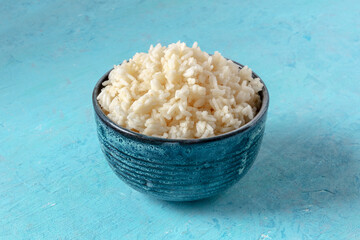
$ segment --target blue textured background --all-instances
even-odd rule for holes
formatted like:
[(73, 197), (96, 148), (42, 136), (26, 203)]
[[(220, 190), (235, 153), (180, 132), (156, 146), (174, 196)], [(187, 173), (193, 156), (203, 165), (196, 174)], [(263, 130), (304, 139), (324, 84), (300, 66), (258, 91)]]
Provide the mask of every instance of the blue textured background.
[[(360, 83), (360, 3), (356, 0), (332, 1), (229, 1), (222, 3), (194, 1), (2, 1), (0, 10), (0, 239), (232, 239), (360, 239)], [(153, 200), (131, 189), (119, 180), (107, 165), (97, 140), (90, 94), (97, 80), (114, 64), (131, 57), (135, 52), (147, 50), (150, 44), (161, 43), (168, 44), (179, 40), (192, 44), (196, 39), (202, 49), (211, 53), (217, 50), (227, 57), (248, 65), (266, 81), (271, 96), (267, 127), (261, 151), (253, 167), (239, 183), (220, 196), (196, 203), (172, 203)]]

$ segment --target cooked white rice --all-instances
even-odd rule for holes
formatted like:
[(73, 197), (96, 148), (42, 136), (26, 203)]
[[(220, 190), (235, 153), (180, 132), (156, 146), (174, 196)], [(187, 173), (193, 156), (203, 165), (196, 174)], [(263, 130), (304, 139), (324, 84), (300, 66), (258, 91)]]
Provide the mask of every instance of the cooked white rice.
[(132, 59), (114, 67), (109, 75), (109, 79), (103, 83), (104, 87), (97, 98), (105, 114), (115, 123), (130, 130), (151, 136), (176, 139), (184, 139), (205, 138), (229, 132), (242, 126), (254, 118), (260, 106), (261, 102), (258, 92), (262, 90), (263, 85), (258, 78), (252, 78), (252, 70), (247, 67), (241, 69), (233, 62), (224, 58), (220, 53), (216, 52), (211, 56), (207, 53), (200, 50), (195, 41), (191, 49), (184, 43), (178, 43), (164, 47), (157, 43), (156, 47), (151, 46), (148, 53), (136, 53)]

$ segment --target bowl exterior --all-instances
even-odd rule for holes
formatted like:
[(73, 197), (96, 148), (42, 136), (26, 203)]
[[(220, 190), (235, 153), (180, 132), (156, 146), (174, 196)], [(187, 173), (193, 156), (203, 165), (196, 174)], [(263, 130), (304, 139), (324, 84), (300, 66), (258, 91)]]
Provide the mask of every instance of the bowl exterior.
[(206, 198), (217, 194), (231, 186), (244, 176), (253, 163), (259, 151), (265, 128), (266, 112), (257, 122), (242, 132), (213, 141), (197, 142), (193, 143), (177, 142), (151, 141), (122, 133), (113, 128), (96, 114), (95, 115), (98, 136), (102, 150), (110, 166), (117, 176), (130, 186), (139, 191), (160, 199), (172, 201), (191, 201)]

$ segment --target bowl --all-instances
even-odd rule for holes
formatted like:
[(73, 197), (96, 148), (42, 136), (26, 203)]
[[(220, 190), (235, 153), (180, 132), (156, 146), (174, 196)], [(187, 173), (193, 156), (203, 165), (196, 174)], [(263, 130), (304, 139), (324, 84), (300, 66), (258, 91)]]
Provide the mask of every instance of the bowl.
[[(269, 95), (265, 84), (260, 94), (262, 101), (261, 107), (254, 119), (236, 130), (212, 137), (200, 139), (168, 139), (143, 135), (117, 125), (104, 114), (96, 98), (102, 89), (102, 84), (108, 77), (110, 70), (98, 81), (93, 91), (92, 98), (98, 137), (101, 148), (110, 166), (118, 177), (131, 187), (138, 191), (162, 200), (175, 201), (193, 201), (214, 196), (227, 189), (241, 179), (248, 171), (252, 165), (259, 151), (265, 128), (265, 124), (269, 100)], [(258, 77), (254, 72), (252, 77)], [(241, 64), (234, 62), (242, 68)]]

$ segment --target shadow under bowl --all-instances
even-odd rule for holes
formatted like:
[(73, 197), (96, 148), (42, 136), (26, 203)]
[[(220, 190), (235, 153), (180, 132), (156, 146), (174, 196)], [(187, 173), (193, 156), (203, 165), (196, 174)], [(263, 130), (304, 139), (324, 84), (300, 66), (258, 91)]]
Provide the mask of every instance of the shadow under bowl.
[[(110, 120), (103, 112), (96, 98), (102, 89), (102, 82), (107, 80), (110, 69), (97, 83), (93, 91), (92, 99), (98, 136), (101, 148), (110, 166), (119, 178), (136, 190), (162, 200), (175, 201), (191, 201), (211, 197), (227, 189), (244, 176), (252, 165), (259, 151), (265, 128), (266, 115), (269, 103), (269, 95), (265, 84), (260, 94), (262, 102), (261, 107), (255, 118), (240, 128), (224, 134), (208, 138), (198, 139), (168, 139), (143, 135), (119, 126)], [(253, 71), (253, 77), (259, 78)], [(241, 64), (234, 62), (242, 68)]]

